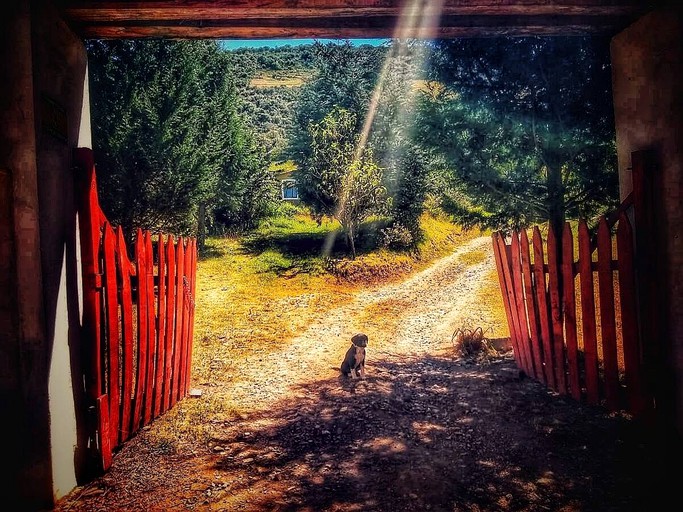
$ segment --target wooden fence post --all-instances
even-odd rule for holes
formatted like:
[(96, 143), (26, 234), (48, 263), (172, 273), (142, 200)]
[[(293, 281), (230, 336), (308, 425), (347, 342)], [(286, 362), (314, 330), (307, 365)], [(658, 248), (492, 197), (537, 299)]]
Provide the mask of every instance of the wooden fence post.
[(636, 287), (642, 362), (646, 378), (647, 390), (654, 398), (656, 408), (651, 411), (655, 415), (645, 419), (650, 422), (656, 421), (660, 426), (669, 423), (674, 424), (675, 411), (673, 375), (667, 368), (666, 360), (668, 348), (665, 344), (666, 336), (663, 328), (665, 304), (662, 298), (664, 284), (660, 280), (662, 246), (658, 237), (658, 225), (654, 207), (657, 202), (655, 182), (656, 174), (656, 157), (654, 152), (650, 150), (632, 152), (632, 173), (635, 239), (636, 247)]
[(543, 368), (541, 330), (539, 322), (534, 281), (532, 274), (532, 267), (530, 259), (530, 246), (527, 231), (523, 228), (520, 233), (521, 241), (521, 260), (524, 283), (526, 306), (528, 316), (531, 340), (529, 346), (533, 362), (535, 379), (547, 384)]
[(556, 385), (553, 358), (553, 345), (550, 312), (546, 290), (546, 284), (544, 264), (543, 243), (539, 227), (535, 226), (533, 230), (532, 240), (534, 256), (534, 272), (538, 309), (538, 314), (540, 323), (543, 351), (543, 357), (545, 381), (551, 388), (555, 389)]
[(565, 365), (565, 354), (563, 324), (563, 315), (561, 298), (562, 294), (560, 276), (560, 272), (561, 252), (557, 237), (562, 233), (556, 234), (553, 227), (549, 222), (548, 227), (548, 238), (547, 242), (550, 307), (552, 324), (552, 330), (554, 362), (556, 390), (562, 394), (567, 394), (567, 383)]
[[(97, 457), (98, 471), (106, 469), (111, 462), (111, 449), (108, 422), (108, 403), (103, 395), (104, 381), (101, 353), (102, 334), (102, 270), (99, 257), (102, 238), (102, 227), (103, 219), (98, 200), (93, 151), (88, 148), (76, 148), (73, 153), (74, 166), (80, 171), (77, 177), (78, 187), (77, 196), (81, 250), (83, 294), (83, 306), (81, 334), (82, 359), (85, 363), (84, 380), (90, 407), (94, 407), (95, 417), (91, 419), (92, 446)], [(99, 431), (99, 440), (95, 437)]]
[(586, 394), (588, 403), (595, 406), (600, 402), (599, 383), (599, 375), (597, 337), (596, 313), (592, 264), (592, 253), (591, 238), (586, 221), (582, 219), (579, 223), (578, 231), (579, 239), (579, 264), (581, 299), (582, 329), (584, 350), (584, 359)]
[(581, 399), (581, 392), (578, 357), (578, 343), (574, 275), (574, 265), (573, 236), (569, 222), (566, 221), (562, 235), (562, 254), (561, 275), (563, 295), (567, 363), (569, 376), (569, 391), (573, 398), (577, 401)]
[(614, 303), (614, 285), (612, 265), (612, 241), (609, 226), (604, 215), (600, 220), (598, 227), (598, 282), (600, 311), (605, 388), (605, 395), (607, 406), (610, 410), (617, 410), (619, 406), (618, 394), (619, 384), (615, 312)]

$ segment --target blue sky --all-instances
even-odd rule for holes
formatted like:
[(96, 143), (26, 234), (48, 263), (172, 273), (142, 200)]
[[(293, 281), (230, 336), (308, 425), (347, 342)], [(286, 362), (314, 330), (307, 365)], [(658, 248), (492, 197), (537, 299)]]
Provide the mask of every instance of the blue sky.
[[(268, 47), (275, 48), (289, 45), (292, 46), (311, 44), (317, 41), (322, 43), (337, 42), (344, 41), (339, 39), (324, 39), (272, 39), (266, 40), (262, 39), (248, 40), (221, 40), (220, 42), (222, 47), (228, 50), (232, 50), (242, 48), (259, 48)], [(377, 46), (390, 40), (388, 39), (348, 39), (352, 44), (357, 45), (369, 44)]]

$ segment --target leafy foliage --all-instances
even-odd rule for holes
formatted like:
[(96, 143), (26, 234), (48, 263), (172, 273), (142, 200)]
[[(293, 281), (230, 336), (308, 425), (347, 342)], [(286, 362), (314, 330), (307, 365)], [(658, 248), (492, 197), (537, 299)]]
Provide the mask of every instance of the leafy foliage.
[[(196, 231), (199, 206), (203, 204), (210, 217), (210, 227), (219, 223), (245, 226), (266, 211), (273, 197), (266, 199), (272, 188), (265, 170), (260, 170), (258, 153), (245, 133), (236, 111), (237, 97), (224, 57), (215, 43), (195, 41), (147, 40), (143, 41), (89, 41), (87, 45), (92, 96), (93, 132), (102, 206), (112, 222), (122, 225), (129, 234), (136, 227), (186, 234)], [(214, 210), (220, 214), (215, 218), (211, 215)]]
[(297, 174), (301, 199), (305, 203), (309, 205), (318, 217), (327, 216), (336, 218), (340, 223), (350, 245), (355, 258), (355, 241), (358, 225), (372, 215), (381, 213), (385, 205), (386, 190), (382, 184), (382, 171), (373, 160), (371, 151), (358, 151), (359, 137), (356, 131), (357, 120), (354, 113), (340, 107), (336, 107), (319, 122), (309, 124), (311, 143), (310, 154)]
[[(225, 52), (231, 74), (235, 77), (236, 88), (241, 100), (238, 105), (238, 111), (257, 146), (263, 149), (265, 158), (272, 162), (284, 158), (283, 151), (288, 147), (289, 139), (302, 90), (298, 85), (286, 86), (294, 77), (298, 81), (307, 79), (316, 73), (316, 61), (312, 44), (301, 46), (287, 46), (276, 48), (245, 48)], [(256, 79), (269, 76), (272, 86), (255, 86)]]
[(616, 205), (617, 181), (608, 43), (600, 38), (535, 38), (504, 38), (499, 41), (480, 39), (439, 42), (435, 47), (432, 78), (442, 81), (447, 87), (438, 94), (424, 97), (419, 123), (424, 127), (420, 142), (431, 149), (438, 167), (442, 169), (441, 181), (445, 204), (456, 217), (465, 223), (505, 229), (550, 220), (557, 229), (566, 218), (589, 217)]
[(311, 151), (311, 134), (308, 126), (319, 122), (336, 107), (340, 107), (354, 114), (355, 125), (353, 131), (360, 132), (372, 98), (373, 89), (380, 71), (386, 48), (365, 46), (356, 48), (347, 41), (342, 44), (331, 44), (314, 43), (313, 48), (317, 70), (315, 79), (306, 84), (303, 88), (294, 118), (292, 130), (289, 139), (288, 156), (298, 162), (305, 160)]
[(353, 243), (359, 220), (382, 211), (384, 244), (398, 248), (415, 247), (420, 241), (420, 223), (427, 199), (435, 198), (463, 225), (506, 229), (550, 220), (557, 225), (566, 218), (589, 217), (611, 208), (616, 202), (617, 189), (608, 41), (592, 37), (463, 39), (431, 42), (397, 41), (385, 47), (355, 47), (349, 43), (223, 52), (216, 43), (181, 41), (89, 41), (94, 136), (103, 203), (112, 220), (121, 224), (185, 232), (195, 228), (200, 204), (206, 212), (210, 233), (250, 227), (273, 212), (278, 187), (268, 169), (272, 163), (292, 158), (296, 166), (301, 196), (317, 215), (336, 216)]

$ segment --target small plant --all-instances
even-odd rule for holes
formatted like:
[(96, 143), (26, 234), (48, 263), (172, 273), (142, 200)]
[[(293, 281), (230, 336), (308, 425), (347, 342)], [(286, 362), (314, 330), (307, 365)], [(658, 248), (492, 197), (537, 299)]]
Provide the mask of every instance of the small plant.
[(465, 328), (459, 328), (452, 334), (452, 343), (455, 351), (458, 356), (469, 360), (473, 360), (479, 362), (489, 362), (490, 357), (496, 354), (496, 350), (491, 345), (490, 341), (485, 336), (481, 327), (478, 327), (473, 330)]
[(382, 245), (385, 247), (398, 250), (406, 250), (413, 247), (415, 243), (414, 237), (410, 230), (410, 229), (399, 223), (394, 224), (381, 230), (382, 236)]

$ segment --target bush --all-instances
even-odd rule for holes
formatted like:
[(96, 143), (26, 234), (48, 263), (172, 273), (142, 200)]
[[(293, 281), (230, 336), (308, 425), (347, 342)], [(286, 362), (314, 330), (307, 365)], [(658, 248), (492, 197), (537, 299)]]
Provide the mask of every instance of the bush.
[(395, 223), (381, 230), (382, 235), (381, 244), (384, 247), (396, 250), (406, 250), (414, 247), (415, 243), (415, 239), (411, 230), (402, 224), (400, 223)]

